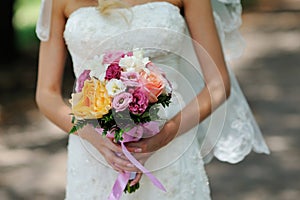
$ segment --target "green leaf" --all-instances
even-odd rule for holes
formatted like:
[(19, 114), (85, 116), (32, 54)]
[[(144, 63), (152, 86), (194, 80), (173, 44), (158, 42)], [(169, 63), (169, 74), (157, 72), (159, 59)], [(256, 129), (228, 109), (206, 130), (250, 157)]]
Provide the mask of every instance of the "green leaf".
[(77, 130), (76, 126), (73, 126), (69, 132), (69, 134), (72, 134), (76, 132)]
[(87, 120), (77, 120), (74, 125), (69, 132), (71, 134), (77, 131), (82, 128), (88, 123)]
[(158, 97), (158, 101), (155, 103), (159, 103), (164, 107), (170, 106), (169, 105), (171, 102), (171, 95), (163, 94), (162, 94)]
[(130, 184), (132, 181), (133, 180), (129, 180), (124, 190), (125, 193), (129, 192), (127, 193), (132, 193), (136, 191), (138, 189), (139, 189), (140, 186), (139, 183), (136, 184), (132, 186), (130, 186)]
[(72, 116), (72, 121), (70, 121), (74, 124), (76, 119), (75, 116)]

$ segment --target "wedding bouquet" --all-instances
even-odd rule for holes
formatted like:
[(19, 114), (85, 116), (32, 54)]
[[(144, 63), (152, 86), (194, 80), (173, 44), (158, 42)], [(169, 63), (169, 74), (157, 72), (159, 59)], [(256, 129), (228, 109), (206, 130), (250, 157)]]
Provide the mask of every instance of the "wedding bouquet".
[[(163, 120), (160, 113), (161, 108), (169, 106), (172, 93), (172, 87), (163, 70), (151, 61), (148, 57), (144, 57), (142, 49), (135, 49), (129, 52), (121, 51), (109, 51), (94, 58), (80, 75), (76, 81), (76, 85), (75, 90), (71, 96), (70, 102), (72, 106), (72, 119), (73, 127), (69, 133), (74, 133), (86, 125), (89, 124), (93, 125), (96, 131), (104, 136), (111, 138), (117, 143), (121, 144), (123, 152), (128, 159), (143, 172), (160, 188), (164, 190), (163, 186), (159, 182), (155, 177), (135, 160), (126, 149), (124, 143), (128, 142), (137, 141), (144, 137), (150, 137), (158, 133)], [(130, 186), (129, 174), (127, 174), (128, 183), (124, 187), (124, 192), (134, 192), (140, 185)], [(121, 194), (112, 194), (116, 196)]]

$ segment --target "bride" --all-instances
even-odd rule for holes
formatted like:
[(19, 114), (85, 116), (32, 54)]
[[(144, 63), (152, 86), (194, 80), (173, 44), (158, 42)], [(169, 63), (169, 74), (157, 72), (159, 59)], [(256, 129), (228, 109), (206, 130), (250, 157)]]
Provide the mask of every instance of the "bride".
[[(109, 0), (42, 0), (41, 10), (36, 29), (37, 35), (41, 41), (40, 46), (36, 100), (39, 109), (49, 120), (66, 132), (70, 131), (72, 127), (70, 106), (63, 98), (61, 92), (63, 75), (67, 50), (71, 54), (74, 72), (76, 78), (95, 61), (99, 52), (112, 49), (122, 49), (143, 48), (145, 55), (165, 68), (167, 74), (174, 88), (174, 96), (170, 107), (165, 110), (168, 119), (159, 133), (151, 138), (145, 138), (137, 142), (127, 144), (127, 148), (131, 151), (132, 155), (159, 179), (166, 189), (166, 192), (158, 189), (122, 153), (121, 147), (100, 135), (92, 128), (88, 126), (69, 136), (66, 200), (85, 199), (108, 199), (115, 181), (119, 172), (138, 172), (130, 185), (140, 184), (140, 188), (132, 194), (122, 194), (121, 199), (170, 199), (205, 200), (211, 198), (208, 179), (203, 166), (214, 157), (229, 163), (238, 163), (253, 150), (259, 153), (270, 153), (266, 145), (245, 98), (241, 91), (232, 71), (228, 66), (228, 62), (231, 58), (239, 56), (244, 45), (238, 31), (240, 23), (241, 6), (239, 0), (170, 0), (166, 1), (132, 0), (117, 1)], [(109, 199), (119, 199), (111, 196)]]

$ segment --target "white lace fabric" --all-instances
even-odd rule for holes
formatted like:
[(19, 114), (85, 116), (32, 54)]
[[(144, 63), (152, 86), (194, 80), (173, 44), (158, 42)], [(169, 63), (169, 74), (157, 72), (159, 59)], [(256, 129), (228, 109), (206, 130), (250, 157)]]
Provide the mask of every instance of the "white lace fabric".
[[(181, 15), (179, 15), (179, 10), (176, 6), (172, 6), (168, 3), (161, 2), (159, 3), (150, 3), (133, 7), (132, 8), (132, 13), (126, 9), (122, 9), (108, 16), (101, 15), (95, 7), (86, 7), (80, 8), (72, 13), (66, 24), (64, 35), (69, 50), (72, 55), (75, 75), (82, 72), (82, 67), (88, 60), (92, 60), (95, 54), (100, 54), (106, 50), (117, 49), (122, 49), (129, 50), (135, 47), (147, 47), (147, 56), (155, 57), (163, 55), (165, 53), (156, 48), (167, 49), (172, 52), (177, 51), (180, 43), (179, 38), (170, 38), (170, 34), (166, 30), (171, 30), (178, 33), (184, 33), (185, 29), (185, 22)], [(159, 37), (152, 32), (159, 32)], [(99, 22), (94, 22), (96, 18)], [(149, 11), (144, 12), (147, 8)], [(73, 34), (75, 30), (77, 34)], [(153, 12), (155, 8), (155, 15)]]
[[(253, 150), (259, 153), (270, 153), (247, 102), (231, 69), (229, 68), (232, 86), (230, 98), (207, 119), (197, 127), (189, 132), (177, 138), (169, 145), (156, 153), (156, 155), (147, 162), (147, 166), (166, 187), (168, 192), (163, 193), (153, 186), (147, 177), (143, 177), (140, 190), (131, 195), (124, 195), (121, 200), (132, 199), (138, 200), (163, 199), (168, 200), (174, 199), (203, 200), (210, 199), (210, 192), (206, 174), (204, 168), (204, 161), (209, 162), (214, 156), (220, 160), (231, 163), (238, 163)], [(171, 56), (172, 52), (180, 55), (182, 47), (186, 45), (184, 37), (189, 35), (185, 21), (177, 7), (167, 2), (152, 2), (132, 7), (130, 12), (124, 8), (108, 16), (103, 16), (93, 7), (83, 7), (73, 12), (67, 21), (64, 33), (65, 40), (72, 57), (74, 72), (76, 78), (86, 68), (90, 61), (105, 50), (118, 49), (130, 50), (135, 47), (146, 47), (146, 54), (156, 61), (167, 66), (173, 66), (177, 74), (171, 70), (167, 73), (175, 89), (174, 102), (168, 111), (169, 117), (177, 113), (188, 100), (181, 98), (189, 95), (186, 90), (181, 88), (181, 74), (187, 74), (195, 90), (199, 91), (204, 84), (201, 78), (201, 71), (199, 76), (189, 76), (193, 73), (186, 70), (180, 60)], [(105, 164), (103, 157), (93, 147), (76, 136), (70, 136), (68, 148), (68, 179), (66, 199), (70, 200), (83, 199), (107, 199), (113, 184), (118, 174)], [(227, 60), (240, 56), (241, 51), (244, 47), (243, 40), (238, 31), (241, 21), (241, 8), (239, 0), (213, 0), (214, 15)], [(49, 26), (37, 23), (37, 35), (42, 41), (46, 41), (49, 36), (40, 33), (49, 33)], [(190, 57), (191, 63), (197, 65), (194, 53), (188, 53), (194, 50), (190, 47), (186, 57)], [(213, 120), (222, 120), (223, 123), (216, 126), (211, 126)], [(122, 19), (122, 15), (129, 18), (128, 22)], [(39, 21), (45, 22), (43, 13)], [(44, 3), (43, 12), (47, 13)], [(52, 0), (44, 0), (43, 3)]]

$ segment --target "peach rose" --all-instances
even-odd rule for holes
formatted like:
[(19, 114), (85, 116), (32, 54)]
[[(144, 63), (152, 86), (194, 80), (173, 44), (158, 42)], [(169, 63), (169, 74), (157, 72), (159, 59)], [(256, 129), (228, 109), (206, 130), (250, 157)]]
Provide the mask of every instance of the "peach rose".
[(161, 94), (164, 88), (164, 83), (162, 78), (161, 75), (154, 73), (156, 72), (151, 71), (149, 72), (141, 71), (140, 74), (140, 79), (145, 88), (148, 90), (149, 94), (149, 100), (152, 104), (153, 103), (157, 101), (157, 97)]
[(74, 115), (78, 118), (91, 119), (101, 118), (104, 115), (108, 113), (111, 108), (111, 99), (108, 94), (104, 84), (99, 81), (98, 79), (92, 78), (90, 80), (86, 80), (82, 89), (82, 92), (72, 94), (72, 101), (71, 99), (72, 107), (72, 111)]

